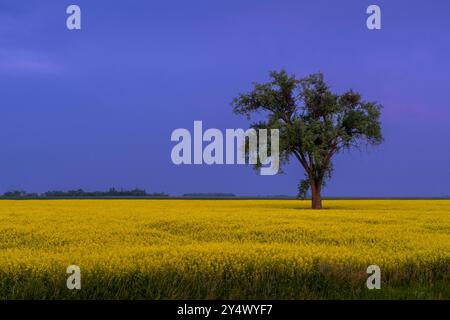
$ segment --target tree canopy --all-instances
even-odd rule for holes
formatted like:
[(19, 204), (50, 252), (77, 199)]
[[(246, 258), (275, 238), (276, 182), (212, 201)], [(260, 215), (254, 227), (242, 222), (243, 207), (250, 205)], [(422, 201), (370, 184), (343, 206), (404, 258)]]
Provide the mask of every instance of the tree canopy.
[(295, 157), (303, 167), (305, 172), (305, 179), (299, 184), (305, 193), (305, 186), (310, 186), (312, 194), (312, 207), (316, 209), (322, 208), (321, 191), (325, 183), (331, 176), (333, 170), (332, 157), (345, 149), (360, 148), (365, 145), (378, 145), (383, 141), (380, 119), (382, 106), (375, 102), (367, 102), (362, 99), (360, 94), (351, 90), (338, 94), (331, 91), (330, 87), (325, 81), (322, 73), (318, 73), (299, 79), (294, 75), (289, 75), (284, 69), (279, 72), (270, 72), (270, 81), (262, 84), (256, 83), (252, 91), (241, 94), (233, 100), (232, 104), (234, 113), (250, 118), (256, 113), (263, 113), (265, 121), (254, 122), (251, 127), (257, 129), (279, 129), (280, 165), (285, 164), (290, 160), (291, 156)]

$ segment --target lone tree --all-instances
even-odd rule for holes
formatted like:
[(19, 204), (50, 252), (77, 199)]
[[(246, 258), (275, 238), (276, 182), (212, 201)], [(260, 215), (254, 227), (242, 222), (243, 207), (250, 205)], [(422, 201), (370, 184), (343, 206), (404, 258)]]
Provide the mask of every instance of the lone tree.
[(361, 99), (361, 95), (351, 90), (340, 95), (332, 92), (320, 72), (298, 80), (294, 75), (289, 75), (283, 70), (279, 72), (270, 72), (271, 81), (263, 84), (254, 84), (254, 89), (248, 93), (240, 94), (232, 103), (234, 113), (247, 116), (248, 120), (252, 114), (261, 112), (267, 120), (254, 123), (250, 126), (255, 129), (279, 129), (280, 164), (286, 164), (292, 155), (298, 160), (305, 170), (305, 177), (299, 184), (299, 188), (302, 194), (306, 194), (310, 187), (312, 198), (312, 209), (322, 209), (321, 191), (327, 179), (331, 177), (333, 169), (332, 160), (333, 156), (342, 151), (354, 148), (360, 148), (364, 145), (379, 145), (383, 139), (381, 131), (380, 117), (382, 105), (372, 102), (366, 102)]

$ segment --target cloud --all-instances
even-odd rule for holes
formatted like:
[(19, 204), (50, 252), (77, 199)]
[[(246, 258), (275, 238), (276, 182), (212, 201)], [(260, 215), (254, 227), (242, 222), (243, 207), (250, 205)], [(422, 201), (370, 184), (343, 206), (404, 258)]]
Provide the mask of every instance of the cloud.
[(22, 74), (26, 73), (37, 74), (56, 74), (62, 72), (63, 70), (62, 66), (54, 62), (51, 58), (44, 54), (36, 52), (22, 51), (0, 51), (0, 73), (18, 73)]

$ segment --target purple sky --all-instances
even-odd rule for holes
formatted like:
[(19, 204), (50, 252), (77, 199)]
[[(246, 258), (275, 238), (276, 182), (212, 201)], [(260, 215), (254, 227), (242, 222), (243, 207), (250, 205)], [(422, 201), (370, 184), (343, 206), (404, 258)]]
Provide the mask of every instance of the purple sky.
[[(253, 81), (266, 82), (268, 71), (283, 69), (301, 76), (321, 70), (338, 93), (351, 88), (361, 93), (366, 100), (376, 100), (384, 105), (382, 121), (385, 141), (381, 146), (363, 153), (356, 151), (335, 158), (335, 176), (328, 184), (324, 194), (336, 196), (437, 196), (450, 195), (450, 11), (450, 1), (375, 0), (309, 1), (256, 0), (178, 1), (156, 0), (110, 1), (60, 0), (46, 1), (0, 0), (0, 192), (16, 189), (41, 192), (51, 189), (83, 188), (87, 190), (142, 187), (150, 191), (164, 191), (174, 195), (190, 192), (232, 192), (242, 195), (295, 194), (298, 181), (303, 177), (303, 169), (294, 160), (285, 170), (286, 174), (271, 177), (259, 176), (248, 166), (174, 166), (170, 158), (170, 133), (177, 128), (192, 128), (194, 120), (202, 120), (205, 128), (246, 128), (248, 121), (231, 113), (230, 101), (240, 92), (248, 91)], [(82, 31), (67, 31), (65, 23), (67, 5), (79, 4), (82, 11)], [(366, 9), (369, 4), (378, 4), (382, 10), (382, 31), (369, 31), (366, 27)]]

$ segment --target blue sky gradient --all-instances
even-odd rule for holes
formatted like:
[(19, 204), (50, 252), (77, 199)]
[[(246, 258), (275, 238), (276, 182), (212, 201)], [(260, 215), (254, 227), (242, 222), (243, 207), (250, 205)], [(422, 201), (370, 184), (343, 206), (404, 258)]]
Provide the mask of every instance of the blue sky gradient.
[[(385, 142), (378, 148), (339, 155), (335, 160), (335, 173), (323, 194), (335, 196), (450, 196), (450, 46), (449, 1), (373, 1), (357, 0), (329, 1), (222, 0), (166, 1), (159, 0), (109, 1), (62, 0), (44, 1), (0, 0), (0, 192), (17, 189), (39, 192), (56, 189), (64, 190), (82, 187), (87, 190), (142, 187), (150, 191), (163, 191), (174, 195), (192, 192), (233, 192), (240, 195), (295, 194), (298, 181), (303, 177), (303, 169), (293, 160), (282, 176), (260, 176), (247, 166), (175, 166), (169, 157), (173, 144), (169, 136), (175, 128), (192, 128), (194, 120), (202, 120), (205, 128), (247, 128), (248, 121), (233, 114), (229, 103), (237, 94), (251, 89), (251, 83), (268, 81), (268, 71), (284, 69), (301, 77), (319, 71), (323, 72), (335, 91), (340, 92), (351, 88), (361, 93), (366, 100), (374, 100), (384, 105), (382, 120)], [(370, 32), (366, 27), (366, 7), (376, 3), (382, 8), (382, 30)], [(71, 4), (80, 5), (82, 12), (82, 31), (66, 30), (66, 7)]]

